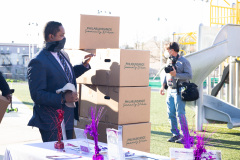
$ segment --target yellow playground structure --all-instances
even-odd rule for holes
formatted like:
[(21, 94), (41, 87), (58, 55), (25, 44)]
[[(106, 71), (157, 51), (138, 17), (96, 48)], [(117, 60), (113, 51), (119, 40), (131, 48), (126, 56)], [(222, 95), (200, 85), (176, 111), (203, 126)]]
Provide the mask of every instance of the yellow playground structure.
[(179, 44), (186, 45), (196, 44), (197, 38), (196, 34), (198, 33), (195, 32), (190, 32), (186, 33), (176, 33), (172, 34), (175, 36), (178, 35), (182, 36), (179, 40)]
[[(197, 43), (197, 32), (190, 32), (186, 33), (173, 33), (173, 41), (175, 41), (175, 37), (178, 36), (180, 36), (180, 39), (178, 41), (179, 44), (186, 45), (193, 45)], [(183, 55), (186, 55), (186, 52), (183, 50), (179, 50), (181, 51), (185, 54)]]
[[(221, 0), (224, 2), (225, 6), (214, 5), (213, 2), (213, 0), (211, 0), (210, 5), (210, 27), (214, 24), (218, 25), (235, 24), (240, 24), (240, 1), (236, 0), (236, 3), (235, 3), (231, 5), (225, 0)], [(179, 36), (181, 37), (178, 42), (179, 44), (186, 45), (193, 45), (197, 43), (197, 32), (189, 32), (187, 33), (173, 33), (173, 40), (175, 40), (175, 36)], [(184, 50), (180, 50), (184, 52), (184, 55), (186, 55), (186, 53)]]
[(225, 6), (223, 6), (213, 5), (213, 0), (211, 0), (210, 5), (210, 26), (214, 24), (220, 25), (233, 24), (240, 24), (240, 2), (237, 0), (236, 1), (236, 3), (232, 4), (232, 7), (226, 0), (222, 0), (225, 2)]

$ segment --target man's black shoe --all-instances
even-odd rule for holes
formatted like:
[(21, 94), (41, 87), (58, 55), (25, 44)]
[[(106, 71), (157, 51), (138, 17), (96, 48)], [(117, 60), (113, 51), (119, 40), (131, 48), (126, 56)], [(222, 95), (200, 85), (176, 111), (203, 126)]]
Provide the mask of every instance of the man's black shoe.
[(181, 138), (181, 136), (179, 135), (175, 136), (173, 136), (169, 139), (166, 141), (170, 142), (174, 142)]
[[(176, 143), (185, 144), (186, 142), (185, 143), (186, 139), (185, 141), (184, 137), (182, 137), (180, 138), (174, 142)], [(192, 145), (194, 144), (194, 140), (192, 136), (190, 139), (189, 137), (188, 143)]]

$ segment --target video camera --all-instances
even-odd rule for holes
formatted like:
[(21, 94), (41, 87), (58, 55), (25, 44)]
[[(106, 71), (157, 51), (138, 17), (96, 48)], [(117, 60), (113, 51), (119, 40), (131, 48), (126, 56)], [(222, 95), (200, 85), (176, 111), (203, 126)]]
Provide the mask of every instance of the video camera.
[(174, 67), (176, 71), (176, 66), (175, 66), (177, 59), (178, 61), (178, 56), (176, 57), (172, 56), (168, 58), (172, 61), (172, 63), (168, 65), (168, 66), (164, 68), (166, 73), (169, 73), (174, 70), (173, 69), (172, 67)]

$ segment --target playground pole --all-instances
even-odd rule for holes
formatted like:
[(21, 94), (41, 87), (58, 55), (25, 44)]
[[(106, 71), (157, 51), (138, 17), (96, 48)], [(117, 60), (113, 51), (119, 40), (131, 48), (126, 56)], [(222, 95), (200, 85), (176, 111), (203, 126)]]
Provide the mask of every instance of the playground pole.
[(200, 98), (196, 101), (196, 114), (195, 118), (196, 116), (196, 122), (195, 120), (196, 124), (194, 125), (196, 126), (195, 130), (196, 128), (196, 131), (200, 131), (202, 130), (203, 120), (204, 115), (203, 108), (203, 95), (202, 97), (203, 93), (203, 86), (201, 83), (199, 86), (199, 95), (202, 95), (198, 97)]
[(211, 93), (211, 73), (209, 76), (208, 74), (206, 87), (207, 89), (207, 94), (210, 95)]
[(235, 95), (235, 106), (238, 107), (239, 107), (239, 63), (236, 63), (236, 73), (235, 71), (236, 75), (236, 80)]
[[(219, 82), (220, 82), (223, 72), (224, 67), (223, 64), (223, 62), (220, 66), (221, 70), (220, 73)], [(220, 99), (222, 99), (223, 101), (224, 97), (223, 99), (224, 95), (224, 87), (222, 87), (222, 89), (220, 91), (221, 95), (220, 93)], [(225, 86), (226, 88), (226, 84), (225, 82)], [(226, 93), (226, 92), (225, 91), (225, 93)]]
[(230, 67), (229, 76), (229, 103), (234, 105), (234, 95), (233, 97), (234, 91), (233, 86), (234, 82), (233, 81), (234, 79), (233, 78), (234, 68), (235, 66), (233, 57), (231, 55), (230, 59), (229, 64), (230, 62), (229, 66), (230, 64), (229, 69)]
[[(218, 82), (216, 83), (219, 83), (221, 79), (222, 75), (221, 72), (222, 74), (222, 64), (220, 64), (218, 70)], [(222, 89), (221, 88), (218, 94), (218, 98), (221, 99), (222, 95), (222, 91), (221, 93)], [(215, 85), (215, 80), (214, 83)]]
[[(195, 111), (196, 109), (195, 114), (196, 112), (195, 121), (195, 127), (196, 131), (200, 131), (202, 130), (203, 120), (204, 113), (203, 110), (203, 82), (199, 84), (198, 83), (199, 93), (199, 98), (200, 99), (196, 100)], [(203, 24), (200, 24), (199, 26), (198, 33), (199, 31), (198, 36), (199, 34), (198, 39), (198, 41), (197, 46), (199, 52), (200, 48), (201, 47), (199, 41), (200, 43), (201, 35), (200, 37), (201, 28)]]

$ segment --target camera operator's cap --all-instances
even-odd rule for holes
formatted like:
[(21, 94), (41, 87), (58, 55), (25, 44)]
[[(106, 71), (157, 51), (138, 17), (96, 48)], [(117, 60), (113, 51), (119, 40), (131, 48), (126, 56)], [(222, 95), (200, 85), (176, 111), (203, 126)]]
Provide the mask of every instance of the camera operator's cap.
[[(75, 86), (71, 83), (67, 83), (63, 88), (56, 90), (56, 92), (57, 94), (64, 93), (67, 91), (77, 92), (76, 91), (76, 90)], [(70, 102), (72, 103), (65, 103), (66, 106), (72, 108), (76, 107), (74, 102)]]

